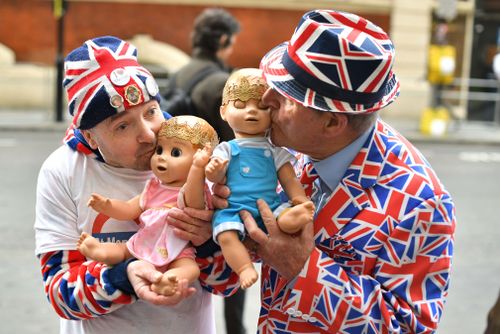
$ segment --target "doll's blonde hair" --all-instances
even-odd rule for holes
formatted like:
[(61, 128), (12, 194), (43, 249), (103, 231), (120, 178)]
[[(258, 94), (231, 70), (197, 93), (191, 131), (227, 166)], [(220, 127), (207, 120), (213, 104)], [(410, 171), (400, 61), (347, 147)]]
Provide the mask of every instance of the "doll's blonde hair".
[(267, 90), (268, 86), (264, 78), (260, 69), (254, 68), (242, 68), (232, 73), (228, 79), (223, 90), (222, 101), (222, 105), (227, 105), (229, 101), (239, 100), (246, 102), (251, 99), (260, 100), (265, 91)]
[(219, 142), (217, 134), (213, 127), (203, 119), (198, 117), (187, 115), (173, 117), (163, 122), (158, 133), (158, 137), (175, 138), (191, 142), (195, 146), (202, 149), (206, 144), (210, 144), (213, 149)]

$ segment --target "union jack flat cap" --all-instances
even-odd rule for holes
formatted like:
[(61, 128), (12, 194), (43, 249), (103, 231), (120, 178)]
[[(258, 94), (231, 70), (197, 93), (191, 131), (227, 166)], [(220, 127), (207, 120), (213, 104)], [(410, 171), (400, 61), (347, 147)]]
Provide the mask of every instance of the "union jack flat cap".
[(68, 99), (70, 113), (73, 117), (73, 127), (79, 129), (90, 129), (105, 119), (120, 112), (153, 99), (159, 102), (161, 98), (159, 92), (158, 85), (149, 71), (137, 62), (137, 49), (129, 43), (113, 36), (104, 36), (88, 40), (81, 46), (69, 53), (65, 60), (65, 77), (63, 83)]
[(395, 54), (393, 45), (387, 34), (379, 27), (367, 20), (354, 14), (330, 10), (315, 10), (304, 14), (290, 41), (280, 44), (265, 55), (261, 61), (260, 66), (269, 85), (281, 94), (298, 102), (305, 106), (324, 111), (354, 113), (370, 113), (385, 107), (396, 99), (399, 94), (400, 84), (392, 70)]

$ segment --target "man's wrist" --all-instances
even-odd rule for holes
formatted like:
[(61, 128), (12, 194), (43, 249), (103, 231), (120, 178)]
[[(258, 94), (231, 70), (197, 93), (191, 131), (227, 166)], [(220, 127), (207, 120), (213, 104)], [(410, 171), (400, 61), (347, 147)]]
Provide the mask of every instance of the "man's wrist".
[(128, 265), (132, 262), (138, 260), (135, 258), (131, 258), (112, 267), (108, 271), (108, 276), (111, 284), (116, 288), (123, 292), (128, 294), (135, 295), (135, 291), (129, 280), (127, 270)]

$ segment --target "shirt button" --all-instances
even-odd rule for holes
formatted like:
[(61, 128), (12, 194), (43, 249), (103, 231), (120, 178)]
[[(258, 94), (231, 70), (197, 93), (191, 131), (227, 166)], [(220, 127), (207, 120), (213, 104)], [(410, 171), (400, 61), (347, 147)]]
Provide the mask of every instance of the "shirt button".
[(311, 322), (315, 322), (318, 320), (316, 318), (311, 316), (308, 321)]
[(302, 316), (302, 312), (299, 310), (298, 309), (295, 313), (296, 318), (297, 317), (301, 317)]
[(308, 314), (303, 314), (301, 317), (303, 320), (308, 321), (310, 317)]
[(286, 313), (290, 315), (294, 315), (295, 314), (295, 310), (292, 308), (290, 308), (286, 310)]

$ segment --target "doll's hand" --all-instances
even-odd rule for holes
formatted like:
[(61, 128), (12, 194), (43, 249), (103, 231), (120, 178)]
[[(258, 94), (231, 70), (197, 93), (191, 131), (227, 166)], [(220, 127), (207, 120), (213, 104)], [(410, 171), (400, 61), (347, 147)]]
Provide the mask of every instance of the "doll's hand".
[(205, 168), (209, 162), (212, 154), (213, 150), (210, 144), (206, 144), (203, 148), (204, 149), (198, 149), (195, 153), (193, 157), (193, 166), (201, 168)]
[(165, 296), (157, 294), (151, 290), (151, 284), (158, 283), (161, 281), (163, 275), (151, 264), (145, 261), (138, 260), (130, 263), (127, 267), (127, 274), (130, 282), (133, 287), (136, 294), (141, 299), (156, 305), (175, 305), (184, 299), (195, 293), (196, 289), (188, 286), (186, 279), (179, 280), (176, 292), (171, 296)]
[(279, 228), (271, 210), (265, 201), (258, 200), (257, 205), (268, 234), (267, 236), (257, 225), (251, 214), (244, 210), (239, 213), (248, 232), (248, 236), (257, 243), (249, 247), (260, 256), (263, 261), (272, 267), (286, 279), (291, 279), (295, 277), (299, 274), (309, 257), (314, 248), (313, 228), (313, 224), (307, 224), (298, 233), (291, 235), (283, 232)]
[(189, 240), (195, 246), (199, 246), (206, 242), (212, 235), (212, 229), (211, 222), (213, 211), (209, 210), (203, 210), (191, 208), (184, 208), (183, 210), (176, 208), (171, 208), (167, 217), (168, 223), (175, 228), (174, 231), (175, 235), (184, 240)]
[(205, 170), (206, 176), (208, 180), (214, 183), (225, 183), (225, 176), (226, 168), (228, 164), (229, 161), (214, 157), (214, 159), (213, 157), (205, 168)]
[(95, 210), (95, 211), (100, 212), (104, 211), (110, 204), (110, 202), (109, 198), (107, 198), (96, 193), (92, 193), (89, 200), (88, 199), (87, 206), (88, 206)]

